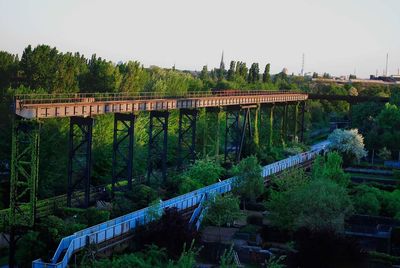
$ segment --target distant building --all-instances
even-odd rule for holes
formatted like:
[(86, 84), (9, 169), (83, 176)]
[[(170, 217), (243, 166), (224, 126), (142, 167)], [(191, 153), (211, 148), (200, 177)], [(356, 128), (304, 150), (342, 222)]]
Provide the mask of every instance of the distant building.
[(400, 82), (400, 75), (393, 75), (391, 76), (396, 82)]
[[(370, 75), (370, 80), (375, 80), (387, 82), (393, 82), (400, 81), (400, 77), (400, 76), (395, 75), (389, 76), (380, 76)], [(399, 80), (397, 80), (398, 78)]]

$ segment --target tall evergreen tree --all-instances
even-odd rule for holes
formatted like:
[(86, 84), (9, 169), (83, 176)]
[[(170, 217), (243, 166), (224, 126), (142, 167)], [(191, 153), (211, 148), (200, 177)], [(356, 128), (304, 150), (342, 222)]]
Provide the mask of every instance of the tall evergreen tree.
[(249, 69), (248, 79), (247, 79), (249, 83), (255, 83), (259, 81), (259, 67), (258, 63), (253, 63), (251, 66), (250, 71)]
[(235, 61), (231, 61), (230, 65), (230, 69), (228, 70), (227, 79), (229, 81), (233, 81), (235, 77), (235, 69), (236, 63)]
[(223, 80), (225, 73), (224, 55), (223, 51), (222, 54), (221, 60), (220, 64), (220, 67), (218, 71), (218, 78), (219, 80)]
[(247, 77), (248, 68), (247, 70), (246, 63), (244, 62), (237, 62), (236, 67), (235, 73), (237, 75), (235, 76), (242, 77), (245, 81)]
[(265, 67), (265, 69), (263, 75), (263, 82), (265, 83), (269, 83), (271, 81), (270, 72), (270, 63), (268, 63)]
[(208, 68), (208, 66), (206, 65), (204, 65), (200, 74), (200, 79), (204, 81), (209, 79)]

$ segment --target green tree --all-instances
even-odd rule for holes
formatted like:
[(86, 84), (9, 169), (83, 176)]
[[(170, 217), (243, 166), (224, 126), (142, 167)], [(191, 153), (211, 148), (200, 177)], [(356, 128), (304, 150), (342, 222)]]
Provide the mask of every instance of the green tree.
[(46, 246), (39, 238), (39, 232), (33, 231), (28, 231), (18, 240), (17, 245), (17, 249), (15, 257), (17, 261), (18, 267), (30, 267), (32, 263), (32, 260), (36, 259), (42, 255), (46, 252)]
[(363, 214), (379, 216), (381, 208), (381, 203), (380, 190), (376, 188), (368, 186), (364, 184), (359, 184), (354, 189), (354, 193), (352, 196), (353, 203), (355, 211), (359, 214)]
[(270, 76), (270, 63), (268, 63), (265, 67), (265, 69), (263, 75), (263, 82), (265, 83), (269, 83), (271, 79)]
[(396, 105), (398, 108), (400, 105), (400, 88), (399, 86), (395, 86), (397, 87), (392, 88), (390, 92), (390, 98), (389, 102), (392, 104)]
[(18, 67), (19, 62), (18, 55), (14, 55), (4, 51), (0, 51), (0, 89), (4, 89), (10, 87), (12, 83), (13, 79), (15, 79), (17, 75)]
[(24, 51), (21, 58), (20, 65), (20, 69), (22, 73), (26, 85), (33, 89), (44, 88), (48, 93), (52, 92), (53, 86), (56, 81), (57, 68), (59, 60), (58, 50), (49, 46), (45, 45), (40, 45), (32, 50), (32, 47), (29, 45)]
[(53, 85), (52, 86), (52, 92), (61, 93), (68, 92), (78, 92), (80, 85), (81, 77), (85, 75), (88, 71), (87, 63), (85, 58), (78, 53), (73, 54), (69, 52), (68, 53), (62, 54), (63, 53), (58, 54), (58, 61), (56, 65), (56, 72)]
[(340, 155), (336, 152), (329, 152), (325, 159), (324, 157), (318, 156), (314, 162), (312, 169), (313, 178), (317, 179), (322, 178), (330, 180), (335, 182), (342, 186), (347, 187), (350, 182), (350, 175), (344, 172), (342, 168), (342, 159)]
[(230, 63), (230, 67), (227, 74), (227, 80), (230, 81), (234, 81), (235, 79), (235, 71), (236, 63), (235, 61), (231, 61)]
[(204, 81), (209, 79), (209, 76), (208, 69), (207, 65), (204, 65), (200, 74), (200, 79)]
[(218, 162), (212, 161), (209, 159), (204, 159), (200, 160), (196, 160), (194, 164), (189, 167), (185, 173), (192, 179), (198, 181), (204, 185), (209, 185), (218, 182), (219, 179), (223, 173), (224, 170)]
[(247, 77), (248, 69), (245, 62), (238, 61), (236, 64), (236, 68), (235, 71), (236, 77), (240, 77), (244, 80), (242, 81), (246, 81)]
[(206, 213), (204, 219), (206, 224), (209, 224), (214, 226), (221, 227), (225, 225), (229, 225), (233, 224), (234, 220), (240, 217), (242, 214), (239, 207), (239, 199), (231, 194), (227, 194), (223, 196), (221, 195), (217, 195), (211, 198), (206, 203)]
[(387, 103), (381, 111), (377, 117), (378, 132), (381, 148), (383, 147), (390, 148), (391, 151), (400, 151), (400, 143), (398, 142), (400, 139), (400, 110), (397, 106), (393, 104)]
[(248, 79), (248, 83), (255, 83), (259, 81), (259, 67), (258, 63), (254, 63), (250, 66), (252, 67), (249, 69)]
[(137, 93), (144, 90), (145, 85), (149, 80), (148, 74), (140, 63), (136, 61), (130, 61), (127, 63), (118, 65), (122, 78), (119, 91), (124, 92), (132, 92)]
[(336, 172), (330, 172), (314, 171), (321, 168), (317, 166), (314, 170), (312, 179), (307, 178), (302, 171), (292, 171), (279, 180), (273, 181), (275, 186), (270, 191), (270, 199), (265, 203), (270, 213), (269, 217), (273, 225), (281, 229), (295, 231), (301, 228), (307, 228), (313, 231), (332, 231), (339, 232), (343, 230), (345, 218), (353, 212), (351, 200), (345, 187), (340, 185), (332, 180), (318, 174), (331, 174)]
[(119, 89), (122, 77), (118, 69), (111, 61), (107, 61), (101, 58), (102, 57), (97, 58), (96, 54), (93, 54), (91, 58), (88, 62), (88, 73), (84, 75), (81, 89), (86, 92), (115, 92)]
[(250, 200), (251, 202), (255, 202), (257, 197), (264, 193), (265, 188), (264, 185), (264, 180), (261, 174), (262, 169), (258, 162), (257, 158), (255, 156), (251, 156), (241, 160), (239, 164), (235, 168), (235, 172), (237, 176), (234, 185), (234, 191), (242, 196), (245, 205), (245, 200)]
[(202, 160), (198, 160), (186, 170), (175, 178), (178, 182), (179, 193), (183, 194), (200, 188), (217, 182), (223, 173), (224, 170), (218, 162), (212, 161), (208, 159), (204, 159)]

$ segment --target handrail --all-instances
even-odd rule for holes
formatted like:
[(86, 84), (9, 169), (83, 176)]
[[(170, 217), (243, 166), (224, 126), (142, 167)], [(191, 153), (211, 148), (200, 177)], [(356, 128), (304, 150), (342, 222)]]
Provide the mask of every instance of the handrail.
[[(63, 238), (60, 243), (50, 263), (45, 263), (39, 259), (32, 262), (32, 267), (67, 267), (70, 257), (77, 251), (83, 248), (89, 243), (100, 243), (133, 230), (139, 225), (146, 223), (146, 214), (149, 208), (148, 207), (99, 224), (74, 233), (73, 235)], [(176, 207), (181, 210), (198, 205), (205, 194), (212, 194), (217, 193), (222, 194), (231, 191), (233, 183), (238, 177), (233, 177), (228, 179), (193, 191), (185, 194), (162, 202), (161, 205), (162, 209)], [(329, 142), (325, 141), (312, 146), (310, 151), (296, 155), (263, 167), (262, 174), (265, 177), (309, 160), (313, 158), (328, 147)], [(57, 261), (65, 250), (65, 254), (61, 261), (57, 263)]]
[(27, 104), (56, 103), (95, 102), (113, 101), (136, 100), (161, 99), (169, 99), (192, 98), (213, 97), (236, 96), (272, 95), (273, 94), (294, 94), (307, 93), (291, 90), (281, 90), (277, 91), (267, 90), (235, 90), (234, 92), (226, 91), (217, 92), (207, 91), (194, 91), (171, 94), (166, 92), (137, 92), (133, 93), (129, 92), (113, 93), (65, 93), (43, 94), (15, 94), (15, 100), (20, 103)]

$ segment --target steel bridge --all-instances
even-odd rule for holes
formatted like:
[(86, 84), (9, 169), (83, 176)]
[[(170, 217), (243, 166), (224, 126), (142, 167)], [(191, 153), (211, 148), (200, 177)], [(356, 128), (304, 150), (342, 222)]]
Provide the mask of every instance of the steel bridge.
[[(82, 230), (62, 239), (51, 260), (47, 263), (40, 259), (36, 260), (32, 262), (32, 267), (37, 268), (47, 267), (62, 268), (68, 267), (68, 264), (72, 256), (90, 245), (94, 245), (98, 248), (108, 248), (124, 242), (128, 239), (132, 237), (133, 232), (139, 227), (147, 224), (153, 220), (148, 214), (148, 211), (154, 208), (148, 207), (142, 209)], [(189, 222), (192, 226), (198, 230), (202, 217), (202, 204), (209, 196), (226, 193), (231, 191), (237, 177), (233, 177), (228, 179), (185, 194), (168, 200), (162, 201), (158, 210), (169, 208), (176, 208), (180, 211), (184, 211), (195, 208)], [(318, 155), (328, 150), (329, 142), (324, 141), (312, 146), (310, 151), (293, 156), (263, 167), (262, 172), (262, 176), (268, 180), (270, 176), (313, 160)]]
[[(253, 132), (258, 131), (257, 122), (259, 116), (261, 129), (266, 127), (268, 144), (272, 143), (274, 125), (279, 127), (281, 142), (289, 138), (303, 140), (305, 103), (309, 96), (304, 93), (285, 91), (237, 91), (228, 93), (194, 92), (173, 95), (154, 93), (100, 93), (15, 95), (12, 140), (9, 223), (10, 227), (10, 252), (15, 248), (16, 231), (32, 227), (37, 217), (37, 197), (39, 166), (40, 130), (42, 121), (48, 118), (69, 118), (70, 122), (68, 147), (67, 190), (66, 206), (88, 207), (91, 201), (92, 136), (94, 116), (113, 113), (114, 119), (112, 158), (112, 192), (120, 189), (125, 180), (129, 189), (132, 185), (134, 170), (135, 124), (139, 113), (149, 113), (147, 174), (146, 180), (166, 181), (167, 175), (168, 127), (171, 111), (176, 110), (179, 114), (177, 161), (179, 167), (194, 161), (200, 149), (196, 145), (196, 128), (199, 112), (203, 110), (205, 117), (203, 140), (203, 155), (219, 155), (220, 145), (222, 145), (225, 162), (234, 163), (240, 160), (247, 143), (253, 137)], [(220, 126), (222, 115), (225, 115), (225, 133), (221, 133)], [(224, 144), (220, 144), (219, 136), (225, 136)], [(279, 121), (274, 119), (274, 114), (279, 114)]]

